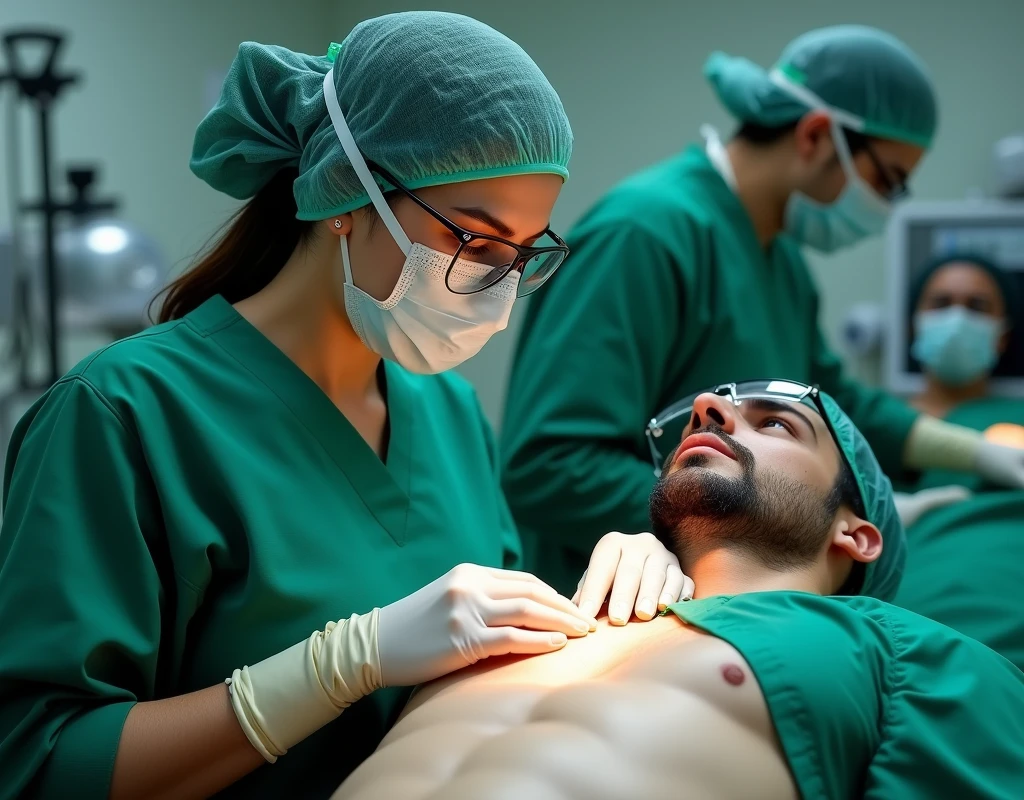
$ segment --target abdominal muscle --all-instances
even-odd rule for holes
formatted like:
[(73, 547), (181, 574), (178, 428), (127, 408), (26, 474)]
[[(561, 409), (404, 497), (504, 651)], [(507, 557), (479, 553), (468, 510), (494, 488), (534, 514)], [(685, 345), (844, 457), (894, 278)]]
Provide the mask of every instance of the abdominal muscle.
[(529, 658), (490, 659), (421, 688), (378, 749), (333, 796), (338, 800), (598, 800), (681, 798), (794, 798), (798, 795), (773, 728), (763, 695), (748, 664), (733, 646), (688, 627), (671, 615), (648, 622), (613, 628), (602, 620), (597, 631), (551, 654)]

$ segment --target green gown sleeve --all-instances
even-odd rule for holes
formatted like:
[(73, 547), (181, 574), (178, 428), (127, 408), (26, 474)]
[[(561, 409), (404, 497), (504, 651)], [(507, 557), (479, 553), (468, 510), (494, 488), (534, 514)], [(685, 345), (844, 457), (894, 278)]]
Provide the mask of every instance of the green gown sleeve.
[(157, 528), (155, 503), (137, 438), (130, 434), (110, 405), (82, 378), (66, 378), (30, 411), (17, 428), (9, 452), (4, 487), (4, 516), (0, 541), (0, 774), (9, 796), (106, 798), (123, 723), (136, 700), (153, 695), (158, 647), (161, 642), (161, 583), (147, 532)]
[[(919, 413), (897, 398), (881, 390), (864, 386), (844, 376), (840, 359), (831, 351), (816, 321), (815, 326), (811, 381), (820, 385), (821, 389), (832, 396), (866, 437), (883, 470), (891, 478), (897, 478), (907, 472), (902, 461), (906, 440)], [(817, 297), (815, 297), (814, 320), (818, 319)]]
[(683, 283), (676, 260), (653, 234), (619, 218), (607, 225), (599, 216), (586, 221), (571, 243), (573, 251), (561, 274), (547, 287), (537, 314), (529, 315), (514, 365), (503, 428), (504, 486), (518, 524), (537, 532), (544, 546), (559, 545), (589, 556), (598, 539), (610, 530), (638, 532), (649, 528), (648, 497), (656, 479), (648, 457), (643, 429), (651, 410), (664, 400), (665, 374), (681, 333)]
[(518, 530), (504, 494), (501, 481), (500, 459), (494, 433), (482, 410), (479, 409), (480, 422), (486, 442), (488, 455), (494, 471), (494, 485), (503, 555), (502, 568), (512, 570), (519, 570), (523, 568), (523, 549)]

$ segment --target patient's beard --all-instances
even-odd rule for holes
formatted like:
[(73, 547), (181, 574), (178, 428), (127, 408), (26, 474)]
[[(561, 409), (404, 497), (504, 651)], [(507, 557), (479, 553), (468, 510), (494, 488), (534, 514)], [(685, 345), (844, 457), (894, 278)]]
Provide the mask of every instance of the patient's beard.
[(685, 459), (680, 469), (662, 478), (655, 487), (650, 498), (650, 514), (655, 534), (685, 565), (712, 549), (725, 548), (749, 554), (766, 567), (777, 570), (805, 567), (815, 562), (823, 547), (837, 509), (830, 498), (780, 473), (757, 468), (753, 453), (713, 425), (701, 430), (717, 436), (729, 445), (742, 469), (742, 477), (730, 478), (706, 468), (712, 458), (698, 452)]

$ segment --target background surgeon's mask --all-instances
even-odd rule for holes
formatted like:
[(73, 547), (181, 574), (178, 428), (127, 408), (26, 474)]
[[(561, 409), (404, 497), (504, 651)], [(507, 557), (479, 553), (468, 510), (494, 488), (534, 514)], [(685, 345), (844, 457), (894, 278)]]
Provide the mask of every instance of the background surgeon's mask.
[(998, 342), (1005, 329), (1004, 321), (956, 305), (940, 309), (920, 312), (914, 318), (916, 334), (911, 352), (914, 357), (942, 382), (950, 386), (962, 386), (989, 374), (999, 359)]
[[(476, 354), (493, 334), (506, 328), (521, 275), (514, 271), (497, 283), (478, 293), (464, 295), (452, 293), (446, 286), (446, 274), (452, 259), (451, 255), (411, 242), (388, 205), (357, 146), (342, 113), (335, 93), (332, 69), (324, 78), (324, 96), (335, 131), (343, 148), (379, 215), (406, 258), (395, 288), (386, 300), (379, 301), (354, 285), (346, 236), (339, 237), (344, 271), (344, 292), (346, 312), (357, 335), (369, 349), (413, 372), (438, 373), (456, 366)], [(453, 268), (453, 276), (478, 277), (491, 271), (491, 267), (459, 258)]]
[(829, 253), (883, 232), (891, 211), (891, 204), (878, 195), (859, 175), (842, 128), (858, 131), (864, 129), (864, 120), (841, 110), (830, 107), (806, 88), (793, 83), (780, 70), (773, 70), (770, 77), (776, 85), (813, 109), (827, 113), (831, 122), (832, 139), (846, 179), (844, 187), (836, 200), (828, 204), (820, 203), (797, 191), (790, 196), (785, 213), (785, 230), (800, 242), (822, 252)]

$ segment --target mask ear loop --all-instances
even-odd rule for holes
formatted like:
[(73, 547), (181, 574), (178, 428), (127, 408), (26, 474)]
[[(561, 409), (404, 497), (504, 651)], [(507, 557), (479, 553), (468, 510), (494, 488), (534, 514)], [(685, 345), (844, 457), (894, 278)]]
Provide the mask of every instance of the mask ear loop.
[[(357, 176), (364, 187), (373, 205), (398, 246), (407, 257), (413, 245), (388, 205), (365, 161), (346, 122), (337, 99), (332, 69), (325, 75), (323, 85), (324, 97), (334, 130)], [(344, 255), (347, 248), (343, 246), (343, 261), (346, 261), (346, 280), (351, 281), (350, 272)]]
[[(345, 284), (354, 286), (349, 253), (347, 242), (347, 235), (341, 233), (340, 238), (340, 247), (343, 265)], [(340, 229), (341, 225), (340, 220), (335, 220), (335, 227)]]
[(344, 272), (345, 284), (354, 286), (352, 274), (350, 258), (346, 235), (342, 234), (340, 237), (340, 246)]
[(772, 83), (783, 91), (814, 110), (826, 113), (830, 118), (831, 131), (836, 152), (848, 182), (857, 182), (877, 204), (879, 209), (888, 212), (891, 208), (890, 203), (865, 182), (856, 169), (846, 138), (843, 133), (843, 127), (861, 133), (865, 130), (865, 121), (861, 118), (837, 108), (831, 107), (815, 94), (803, 86), (795, 83), (779, 69), (773, 69), (769, 74)]
[(879, 210), (888, 213), (891, 209), (891, 204), (863, 179), (857, 170), (844, 133), (837, 121), (833, 117), (831, 121), (832, 127), (832, 136), (838, 158), (846, 176), (847, 181), (860, 184), (866, 196), (870, 197), (872, 203), (876, 205)]

